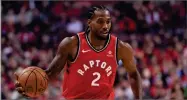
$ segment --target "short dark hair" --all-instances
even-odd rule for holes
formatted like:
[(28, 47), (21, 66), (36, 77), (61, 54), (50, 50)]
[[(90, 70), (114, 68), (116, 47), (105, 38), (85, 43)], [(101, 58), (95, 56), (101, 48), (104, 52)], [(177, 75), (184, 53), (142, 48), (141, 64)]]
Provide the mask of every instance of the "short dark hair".
[(101, 6), (94, 6), (90, 9), (89, 10), (87, 14), (88, 19), (91, 19), (93, 16), (95, 11), (100, 10), (108, 10), (105, 6), (99, 5)]
[[(87, 18), (90, 19), (94, 16), (95, 13), (94, 12), (98, 10), (108, 10), (105, 6), (101, 5), (97, 6), (94, 6), (90, 9), (89, 10), (87, 14)], [(88, 25), (85, 31), (85, 33), (89, 33), (90, 30)]]

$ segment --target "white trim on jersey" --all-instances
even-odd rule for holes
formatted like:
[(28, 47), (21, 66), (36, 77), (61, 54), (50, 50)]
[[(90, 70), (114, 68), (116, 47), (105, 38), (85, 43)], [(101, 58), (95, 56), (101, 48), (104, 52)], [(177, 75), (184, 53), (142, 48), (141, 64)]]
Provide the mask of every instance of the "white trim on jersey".
[(79, 43), (78, 48), (75, 59), (73, 59), (75, 60), (70, 62), (70, 63), (74, 63), (77, 59), (79, 55), (80, 50), (81, 46), (80, 48), (81, 44), (81, 41), (79, 35), (80, 34), (77, 34), (78, 40), (78, 45)]
[(116, 36), (115, 45), (115, 52), (116, 56), (115, 54), (116, 65), (118, 65), (118, 57), (117, 59), (118, 55), (118, 38)]
[(88, 36), (89, 35), (85, 34), (86, 36), (86, 40), (88, 44), (94, 51), (98, 53), (106, 49), (110, 41), (111, 35), (110, 37), (110, 33), (109, 36), (108, 40), (106, 44), (102, 49), (98, 50), (93, 47), (90, 42), (88, 38)]

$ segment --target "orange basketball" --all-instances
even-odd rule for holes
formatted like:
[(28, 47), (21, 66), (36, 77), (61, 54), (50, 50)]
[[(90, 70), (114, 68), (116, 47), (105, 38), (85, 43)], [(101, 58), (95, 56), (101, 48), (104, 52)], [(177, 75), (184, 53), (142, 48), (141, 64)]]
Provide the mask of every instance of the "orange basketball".
[(32, 66), (31, 67), (25, 68), (19, 75), (18, 81), (19, 81), (21, 85), (24, 89), (27, 96), (32, 97), (34, 98), (39, 96), (43, 94), (47, 88), (48, 86), (48, 79), (47, 75), (44, 70), (38, 67)]

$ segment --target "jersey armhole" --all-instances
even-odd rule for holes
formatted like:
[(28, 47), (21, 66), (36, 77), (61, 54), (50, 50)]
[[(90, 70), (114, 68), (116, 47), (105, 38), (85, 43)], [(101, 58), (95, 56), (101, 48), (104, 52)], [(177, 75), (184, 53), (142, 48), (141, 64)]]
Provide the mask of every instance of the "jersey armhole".
[(119, 63), (118, 54), (118, 38), (116, 37), (115, 49), (116, 55), (116, 64), (119, 65), (119, 64), (118, 61)]
[(73, 60), (69, 62), (74, 63), (77, 59), (79, 54), (80, 48), (80, 38), (78, 34), (76, 36), (78, 40), (77, 47), (78, 45), (76, 52), (76, 54)]

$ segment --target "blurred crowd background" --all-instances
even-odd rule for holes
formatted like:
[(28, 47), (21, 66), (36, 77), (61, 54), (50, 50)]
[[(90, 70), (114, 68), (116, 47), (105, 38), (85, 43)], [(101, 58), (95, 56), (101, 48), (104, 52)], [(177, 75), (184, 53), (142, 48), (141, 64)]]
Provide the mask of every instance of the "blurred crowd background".
[[(160, 99), (167, 100), (172, 99), (181, 100), (185, 98), (187, 99), (187, 35), (186, 18), (187, 14), (186, 1), (141, 1), (121, 1), (117, 2), (111, 1), (104, 2), (100, 1), (87, 1), (83, 2), (73, 1), (40, 1), (31, 0), (27, 1), (2, 1), (1, 22), (1, 99), (5, 99), (9, 100), (14, 99), (24, 99), (15, 89), (14, 84), (15, 79), (13, 74), (17, 71), (18, 72), (31, 65), (40, 67), (46, 69), (48, 65), (52, 60), (55, 55), (59, 42), (65, 37), (74, 35), (78, 32), (84, 31), (86, 27), (88, 9), (95, 5), (104, 5), (111, 11), (112, 21), (112, 30), (111, 34), (115, 35), (124, 41), (130, 43), (134, 50), (134, 52), (138, 69), (142, 77), (143, 91), (143, 99)], [(133, 100), (133, 94), (127, 79), (127, 74), (120, 61), (118, 69), (114, 88), (116, 93), (115, 98), (117, 100)], [(58, 79), (50, 84), (48, 90), (38, 99), (51, 99), (56, 100), (60, 98), (62, 89), (61, 86), (61, 81), (63, 81), (63, 74), (61, 74)]]

